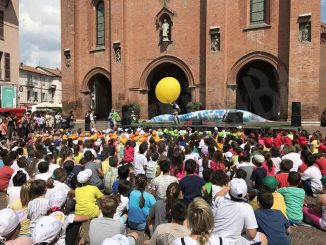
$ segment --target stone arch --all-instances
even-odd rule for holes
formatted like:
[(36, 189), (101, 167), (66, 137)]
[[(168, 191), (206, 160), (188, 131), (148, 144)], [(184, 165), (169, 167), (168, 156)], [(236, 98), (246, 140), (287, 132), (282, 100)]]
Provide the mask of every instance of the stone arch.
[(96, 67), (89, 71), (85, 76), (82, 83), (81, 90), (82, 93), (89, 93), (90, 91), (90, 90), (88, 86), (89, 81), (95, 76), (95, 75), (100, 74), (104, 76), (110, 81), (111, 81), (111, 74), (105, 69), (100, 67)]
[[(233, 66), (230, 71), (228, 77), (226, 86), (227, 88), (227, 93), (226, 95), (231, 101), (236, 102), (236, 98), (237, 93), (236, 92), (238, 84), (237, 83), (238, 76), (242, 69), (249, 64), (253, 62), (258, 61), (266, 62), (274, 67), (277, 73), (277, 84), (279, 88), (280, 105), (279, 110), (279, 119), (287, 119), (288, 115), (288, 72), (286, 66), (275, 56), (269, 53), (262, 51), (257, 51), (248, 54), (239, 59)], [(236, 103), (234, 102), (234, 107), (236, 107)]]
[(81, 88), (82, 98), (82, 110), (85, 111), (90, 110), (94, 110), (95, 113), (98, 119), (106, 119), (108, 115), (112, 108), (112, 86), (110, 73), (106, 70), (102, 68), (98, 67), (88, 72), (84, 78), (82, 84)]
[(181, 68), (185, 74), (187, 78), (189, 83), (189, 87), (191, 88), (195, 87), (194, 83), (195, 84), (193, 75), (187, 64), (185, 62), (178, 58), (173, 56), (164, 56), (156, 59), (147, 65), (142, 74), (140, 79), (140, 83), (139, 86), (140, 90), (148, 90), (148, 84), (147, 79), (152, 71), (157, 67), (162, 64), (167, 63), (173, 64)]

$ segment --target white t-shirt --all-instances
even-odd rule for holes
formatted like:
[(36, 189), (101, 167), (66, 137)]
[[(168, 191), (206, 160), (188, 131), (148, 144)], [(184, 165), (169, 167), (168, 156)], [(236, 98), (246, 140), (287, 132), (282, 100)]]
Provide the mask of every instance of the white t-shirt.
[(12, 165), (10, 166), (13, 170), (18, 171), (19, 169), (19, 167), (17, 163), (17, 160), (14, 160)]
[(295, 171), (297, 172), (299, 167), (302, 163), (302, 161), (300, 157), (300, 154), (295, 152), (290, 152), (292, 153), (287, 154), (282, 157), (282, 160), (287, 159), (292, 160), (293, 164), (293, 166), (291, 170), (289, 171)]
[[(209, 241), (206, 242), (207, 245), (217, 245), (221, 244), (220, 242), (220, 238), (212, 234), (209, 240)], [(195, 240), (193, 239), (189, 236), (185, 237), (184, 236), (184, 241), (186, 245), (198, 245), (199, 243)], [(173, 245), (182, 245), (181, 238), (177, 238), (179, 239), (174, 240), (172, 244)], [(222, 243), (225, 244), (226, 244), (223, 238), (222, 239)]]
[(60, 191), (65, 192), (68, 196), (68, 192), (71, 190), (69, 186), (64, 183), (62, 183), (56, 180), (54, 180), (54, 185), (53, 183), (54, 187), (52, 188), (48, 188), (46, 193), (45, 198), (49, 199), (52, 194), (58, 191)]
[(213, 203), (214, 222), (214, 227), (213, 234), (221, 237), (226, 238), (230, 245), (239, 243), (241, 239), (241, 234), (244, 229), (254, 229), (258, 228), (257, 222), (255, 216), (253, 209), (250, 205), (244, 202), (237, 202), (224, 197), (217, 199), (215, 203)]
[(13, 187), (9, 187), (8, 186), (7, 193), (9, 197), (9, 201), (8, 205), (9, 205), (18, 199), (20, 199), (20, 196), (21, 186), (11, 186)]
[(321, 193), (321, 192), (323, 188), (321, 181), (322, 176), (320, 170), (315, 166), (309, 166), (303, 173), (301, 178), (303, 182), (304, 181), (308, 180), (309, 178), (311, 182), (311, 188), (314, 194), (316, 194)]
[[(219, 186), (213, 184), (212, 187), (212, 195), (213, 201), (215, 196), (215, 195), (223, 189), (223, 187)], [(230, 199), (230, 196), (228, 192), (225, 196), (225, 197)]]
[(38, 179), (40, 179), (46, 181), (50, 178), (51, 178), (52, 174), (51, 174), (47, 172), (48, 173), (40, 173), (35, 175), (35, 180)]
[(121, 201), (117, 208), (113, 218), (115, 220), (120, 221), (121, 216), (123, 215), (124, 211), (127, 211), (129, 207), (128, 205), (129, 199), (128, 197), (123, 197), (125, 196), (121, 195), (120, 196)]
[(281, 161), (282, 161), (280, 157), (275, 157), (277, 158), (271, 158), (272, 162), (274, 163), (275, 169), (275, 173), (279, 172), (280, 170), (280, 165)]
[(145, 174), (144, 166), (148, 165), (147, 164), (147, 158), (142, 154), (140, 154), (136, 153), (134, 159), (133, 166), (134, 164), (134, 172), (136, 176), (140, 174)]
[(51, 174), (52, 177), (54, 170), (57, 170), (55, 169), (60, 168), (60, 166), (56, 164), (51, 163), (50, 165), (49, 163), (49, 168), (48, 173)]
[(14, 186), (13, 181), (14, 176), (16, 175), (18, 171), (21, 171), (26, 174), (26, 179), (27, 181), (30, 180), (30, 177), (26, 170), (23, 168), (19, 168), (19, 169), (15, 171), (11, 177), (11, 179), (10, 179), (8, 187), (10, 187)]

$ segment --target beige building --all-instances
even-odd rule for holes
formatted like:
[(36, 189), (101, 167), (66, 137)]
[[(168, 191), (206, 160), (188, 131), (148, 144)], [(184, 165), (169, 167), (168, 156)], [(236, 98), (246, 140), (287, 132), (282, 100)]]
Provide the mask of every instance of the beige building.
[(53, 69), (39, 66), (35, 68), (21, 63), (19, 67), (19, 86), (18, 90), (19, 100), (19, 104), (21, 107), (25, 107), (29, 108), (33, 105), (39, 104), (45, 102), (56, 104), (61, 104), (62, 102), (61, 70), (57, 69)]
[(6, 89), (6, 97), (2, 96), (1, 95), (0, 100), (3, 99), (0, 107), (16, 107), (16, 95), (18, 91), (17, 88), (19, 80), (19, 0), (1, 0), (0, 3), (0, 86)]

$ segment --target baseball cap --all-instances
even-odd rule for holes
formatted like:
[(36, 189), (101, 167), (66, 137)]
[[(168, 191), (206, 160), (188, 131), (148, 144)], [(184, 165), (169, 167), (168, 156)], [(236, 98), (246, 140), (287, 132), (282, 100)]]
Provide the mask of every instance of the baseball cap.
[(49, 198), (49, 202), (51, 209), (56, 208), (61, 208), (64, 204), (66, 202), (67, 196), (67, 192), (59, 190), (52, 193)]
[(257, 153), (253, 155), (253, 160), (254, 158), (255, 162), (259, 163), (263, 163), (265, 161), (265, 157), (261, 154)]
[(130, 243), (129, 244), (129, 239), (125, 236), (121, 234), (118, 234), (110, 238), (106, 238), (102, 243), (102, 245), (129, 245)]
[(233, 178), (230, 182), (230, 190), (229, 192), (232, 197), (237, 199), (241, 199), (245, 200), (247, 193), (247, 185), (245, 181), (245, 180), (237, 178)]
[(0, 210), (0, 218), (1, 216), (0, 223), (0, 236), (5, 236), (9, 234), (16, 229), (20, 222), (18, 214), (16, 212), (9, 208), (5, 208), (5, 209)]
[(92, 175), (92, 170), (88, 169), (84, 170), (78, 173), (77, 177), (77, 181), (82, 184), (83, 184), (89, 181), (89, 180)]
[(264, 185), (262, 186), (268, 187), (266, 188), (270, 191), (274, 191), (273, 192), (276, 190), (279, 183), (279, 182), (275, 177), (271, 176), (266, 176), (263, 180), (262, 184)]
[(32, 238), (34, 243), (50, 243), (57, 238), (62, 228), (62, 223), (56, 218), (49, 216), (43, 216), (38, 220), (32, 233)]

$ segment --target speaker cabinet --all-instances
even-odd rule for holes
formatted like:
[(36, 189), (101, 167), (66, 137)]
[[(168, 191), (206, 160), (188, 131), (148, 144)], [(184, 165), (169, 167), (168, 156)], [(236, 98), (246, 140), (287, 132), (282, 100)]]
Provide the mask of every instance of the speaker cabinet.
[(301, 116), (301, 102), (292, 102), (292, 115), (295, 116)]
[(302, 125), (302, 119), (300, 115), (292, 115), (291, 120), (291, 126), (294, 127), (301, 127)]
[(224, 117), (224, 122), (229, 123), (243, 123), (243, 112), (228, 112), (225, 118)]

